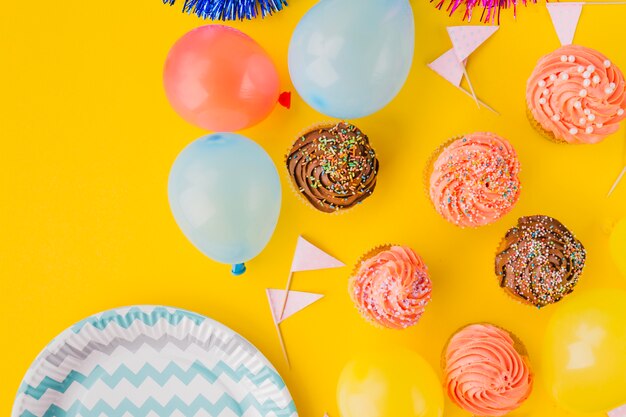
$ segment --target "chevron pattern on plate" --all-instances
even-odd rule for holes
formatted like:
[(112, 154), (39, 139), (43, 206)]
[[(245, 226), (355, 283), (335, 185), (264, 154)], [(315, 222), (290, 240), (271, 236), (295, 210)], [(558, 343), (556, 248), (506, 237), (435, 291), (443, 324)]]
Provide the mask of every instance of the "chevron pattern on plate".
[(296, 407), (282, 379), (263, 355), (246, 340), (221, 324), (197, 314), (165, 307), (140, 306), (109, 311), (86, 319), (61, 334), (39, 355), (24, 378), (15, 401), (12, 417), (94, 417), (98, 416), (119, 417), (189, 416), (232, 417), (297, 417)]

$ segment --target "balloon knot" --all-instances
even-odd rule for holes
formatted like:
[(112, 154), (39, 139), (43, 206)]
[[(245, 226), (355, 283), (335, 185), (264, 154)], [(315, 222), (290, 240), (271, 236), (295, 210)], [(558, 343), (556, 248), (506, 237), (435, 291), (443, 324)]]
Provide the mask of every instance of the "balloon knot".
[(291, 107), (291, 92), (289, 91), (285, 91), (280, 94), (278, 99), (278, 103), (282, 106), (288, 109), (292, 108)]

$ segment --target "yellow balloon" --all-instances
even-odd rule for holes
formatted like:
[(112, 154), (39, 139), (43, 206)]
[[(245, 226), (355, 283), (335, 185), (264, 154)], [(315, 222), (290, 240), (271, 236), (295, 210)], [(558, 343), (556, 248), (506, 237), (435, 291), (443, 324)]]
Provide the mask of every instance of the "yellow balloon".
[(339, 378), (337, 393), (339, 409), (342, 417), (441, 417), (443, 413), (444, 399), (441, 384), (432, 367), (419, 355), (409, 350), (395, 348), (391, 350), (378, 351), (359, 355), (347, 363)]
[(626, 276), (626, 217), (618, 222), (614, 227), (611, 233), (610, 240), (610, 250), (612, 257), (622, 274)]
[(614, 289), (593, 291), (573, 297), (560, 304), (549, 322), (544, 343), (543, 362), (544, 377), (553, 396), (560, 407), (576, 413), (605, 412), (626, 403), (626, 292)]

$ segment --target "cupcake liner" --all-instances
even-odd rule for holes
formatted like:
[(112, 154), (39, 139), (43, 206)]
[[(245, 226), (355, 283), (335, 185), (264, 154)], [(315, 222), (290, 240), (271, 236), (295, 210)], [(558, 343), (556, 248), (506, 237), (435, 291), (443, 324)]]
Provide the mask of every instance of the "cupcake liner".
[[(326, 215), (342, 215), (354, 209), (361, 204), (355, 204), (354, 206), (347, 208), (336, 209), (331, 212), (322, 211), (315, 207), (315, 204), (308, 200), (296, 186), (296, 185), (290, 174), (288, 172), (289, 181), (289, 185), (292, 193), (309, 208), (317, 213), (320, 213)], [(283, 164), (286, 165), (294, 143), (308, 133), (315, 130), (324, 129), (328, 129), (333, 127), (340, 123), (350, 123), (343, 120), (338, 121), (325, 121), (314, 124), (305, 129), (301, 130), (292, 143), (285, 154)]]
[(537, 122), (532, 113), (532, 112), (528, 106), (526, 109), (526, 115), (528, 120), (531, 125), (541, 136), (550, 141), (557, 144), (568, 144), (568, 142), (562, 139), (556, 137), (554, 133), (549, 131), (545, 129)]

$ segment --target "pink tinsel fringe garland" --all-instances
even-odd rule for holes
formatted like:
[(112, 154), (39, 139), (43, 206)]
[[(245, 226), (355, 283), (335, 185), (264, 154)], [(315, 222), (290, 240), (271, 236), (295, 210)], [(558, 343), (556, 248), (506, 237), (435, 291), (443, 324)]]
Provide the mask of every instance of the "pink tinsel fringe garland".
[(460, 6), (465, 5), (465, 10), (463, 20), (471, 20), (473, 11), (475, 7), (482, 7), (483, 11), (479, 21), (486, 23), (500, 23), (500, 13), (502, 9), (507, 9), (512, 8), (514, 16), (517, 16), (517, 7), (520, 3), (525, 6), (530, 2), (537, 4), (537, 0), (432, 0), (430, 2), (438, 1), (435, 6), (441, 10), (445, 3), (448, 1), (448, 5), (446, 9), (451, 16)]

